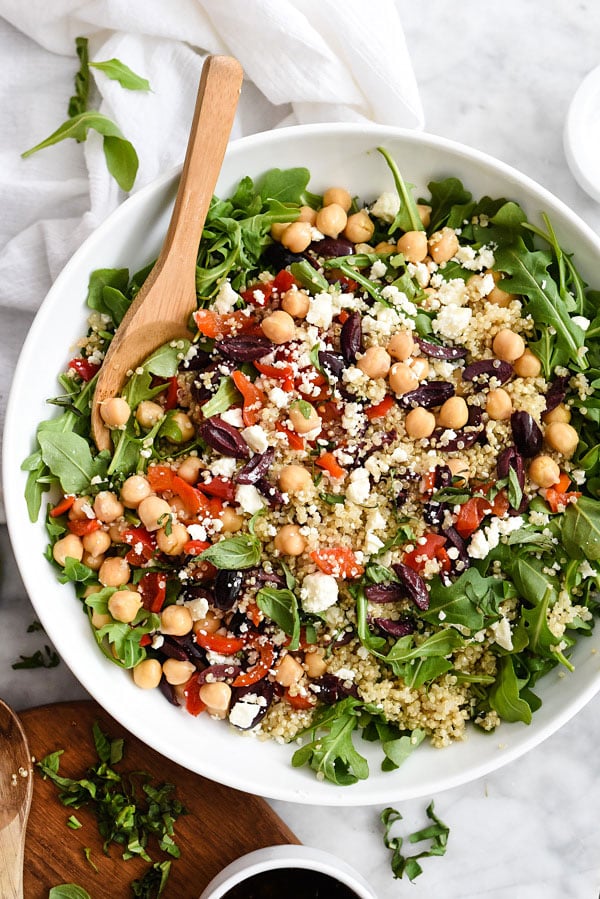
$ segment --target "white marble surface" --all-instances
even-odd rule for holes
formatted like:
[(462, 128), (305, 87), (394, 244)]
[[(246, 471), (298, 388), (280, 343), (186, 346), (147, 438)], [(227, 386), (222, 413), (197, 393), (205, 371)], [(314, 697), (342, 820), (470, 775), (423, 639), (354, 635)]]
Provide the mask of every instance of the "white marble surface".
[[(405, 895), (413, 897), (525, 899), (596, 899), (600, 890), (600, 846), (598, 761), (600, 740), (600, 696), (543, 745), (499, 771), (469, 785), (400, 805), (407, 833), (425, 824), (424, 812), (429, 798), (435, 799), (437, 813), (452, 827), (446, 857), (425, 859), (423, 875), (412, 884), (392, 879), (387, 850), (383, 847), (377, 807), (337, 810), (273, 802), (274, 807), (304, 842), (323, 847), (347, 859), (367, 877), (381, 899)], [(593, 0), (548, 0), (544, 3), (509, 0), (494, 4), (473, 0), (430, 0), (425, 4), (398, 0), (425, 108), (428, 131), (468, 143), (521, 169), (573, 207), (594, 228), (600, 231), (600, 206), (585, 196), (568, 172), (562, 147), (562, 130), (569, 102), (581, 79), (600, 62), (600, 5)], [(86, 695), (64, 665), (48, 671), (12, 671), (11, 664), (20, 653), (28, 654), (43, 644), (43, 634), (25, 634), (34, 614), (15, 569), (4, 528), (0, 545), (2, 561), (2, 596), (0, 600), (0, 694), (17, 709)]]

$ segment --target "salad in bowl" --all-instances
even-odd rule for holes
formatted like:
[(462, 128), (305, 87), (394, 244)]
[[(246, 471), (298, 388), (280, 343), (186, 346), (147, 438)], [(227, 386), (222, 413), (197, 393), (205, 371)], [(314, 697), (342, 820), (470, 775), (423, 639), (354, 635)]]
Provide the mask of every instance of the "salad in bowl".
[(382, 145), (370, 155), (389, 180), (384, 190), (335, 180), (314, 185), (308, 168), (298, 165), (243, 177), (225, 196), (214, 197), (198, 251), (197, 306), (188, 340), (172, 341), (131, 372), (120, 394), (104, 401), (100, 413), (112, 436), (112, 452), (97, 453), (90, 434), (90, 400), (106, 348), (152, 264), (134, 274), (122, 267), (95, 269), (88, 278), (88, 326), (61, 375), (60, 413), (38, 425), (34, 450), (23, 463), (30, 518), (46, 515), (47, 558), (62, 583), (70, 582), (102, 658), (142, 697), (158, 691), (189, 729), (202, 720), (234, 742), (240, 734), (253, 737), (260, 753), (267, 743), (284, 744), (293, 768), (312, 768), (318, 780), (353, 786), (369, 776), (368, 754), (385, 773), (412, 764), (423, 750), (450, 752), (468, 736), (532, 723), (542, 703), (537, 687), (557, 672), (574, 677), (573, 651), (593, 633), (600, 556), (597, 302), (546, 215), (535, 225), (513, 196), (473, 195), (467, 178), (433, 176), (417, 190), (412, 172)]

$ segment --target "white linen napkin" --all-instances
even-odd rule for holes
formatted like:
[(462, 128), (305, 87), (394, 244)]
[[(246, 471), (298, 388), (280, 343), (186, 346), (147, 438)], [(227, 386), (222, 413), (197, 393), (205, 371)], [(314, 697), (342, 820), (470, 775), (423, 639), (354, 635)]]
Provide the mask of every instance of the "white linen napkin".
[(202, 61), (207, 52), (236, 55), (244, 68), (245, 80), (232, 138), (286, 124), (325, 121), (366, 120), (418, 129), (423, 127), (423, 114), (400, 19), (393, 0), (374, 0), (367, 6), (359, 0), (265, 0), (21, 0), (0, 0), (0, 57), (4, 63), (0, 85), (0, 375), (0, 428), (8, 389), (21, 344), (33, 315), (59, 272), (76, 248), (125, 197), (106, 168), (101, 139), (91, 132), (85, 144), (67, 140), (23, 160), (19, 154), (47, 136), (64, 121), (78, 63), (75, 54), (75, 37), (88, 36), (91, 61), (101, 61), (116, 57), (151, 82), (150, 93), (126, 91), (99, 70), (91, 70), (97, 96), (95, 107), (115, 121), (139, 154), (139, 168), (134, 191), (183, 160)]

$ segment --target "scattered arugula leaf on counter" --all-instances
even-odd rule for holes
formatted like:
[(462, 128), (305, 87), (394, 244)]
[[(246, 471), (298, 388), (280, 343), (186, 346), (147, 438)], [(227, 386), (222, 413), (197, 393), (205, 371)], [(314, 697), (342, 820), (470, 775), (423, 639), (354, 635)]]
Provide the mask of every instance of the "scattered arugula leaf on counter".
[(13, 663), (11, 667), (15, 670), (33, 669), (42, 668), (52, 668), (58, 666), (60, 662), (60, 658), (58, 654), (47, 645), (45, 645), (43, 650), (38, 650), (30, 656), (19, 655), (20, 661)]
[(409, 843), (413, 844), (427, 840), (431, 841), (428, 849), (423, 850), (414, 855), (407, 856), (402, 853), (402, 847), (404, 840), (401, 836), (392, 837), (390, 834), (394, 824), (402, 819), (401, 813), (392, 807), (387, 807), (381, 812), (380, 819), (385, 828), (383, 838), (385, 846), (392, 851), (391, 866), (394, 878), (402, 878), (405, 873), (411, 882), (423, 872), (419, 861), (424, 858), (436, 856), (443, 856), (446, 852), (449, 833), (449, 827), (434, 813), (434, 804), (433, 799), (425, 811), (432, 824), (418, 831), (411, 833), (407, 838)]
[[(186, 814), (186, 808), (173, 795), (175, 787), (167, 783), (153, 785), (147, 772), (139, 771), (122, 774), (114, 768), (124, 757), (123, 739), (110, 739), (96, 722), (92, 728), (97, 759), (78, 779), (59, 775), (61, 749), (49, 754), (36, 764), (44, 776), (50, 779), (60, 791), (59, 800), (68, 808), (88, 807), (95, 814), (99, 833), (104, 839), (104, 851), (108, 856), (111, 843), (120, 846), (124, 860), (138, 856), (152, 864), (142, 878), (131, 884), (134, 895), (148, 899), (158, 897), (163, 891), (170, 872), (171, 861), (154, 862), (149, 854), (149, 842), (153, 837), (161, 850), (174, 858), (178, 858), (181, 852), (174, 839), (174, 825), (179, 815)], [(85, 891), (51, 893), (53, 899), (86, 899)], [(71, 884), (53, 888), (60, 891), (68, 886), (72, 889), (82, 889)]]
[(77, 37), (75, 40), (76, 53), (80, 61), (80, 67), (74, 78), (75, 93), (70, 99), (68, 107), (68, 113), (69, 117), (73, 117), (84, 112), (87, 108), (88, 104), (90, 83), (89, 62), (88, 45), (88, 39), (84, 37)]
[(109, 79), (117, 81), (124, 89), (135, 91), (149, 91), (151, 90), (149, 81), (133, 72), (126, 64), (115, 58), (104, 61), (90, 62), (89, 66), (103, 72)]

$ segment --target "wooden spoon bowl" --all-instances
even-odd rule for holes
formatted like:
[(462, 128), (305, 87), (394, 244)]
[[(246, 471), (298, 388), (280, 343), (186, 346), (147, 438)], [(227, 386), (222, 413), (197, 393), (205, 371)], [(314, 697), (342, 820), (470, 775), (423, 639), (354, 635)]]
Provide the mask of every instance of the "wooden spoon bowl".
[(208, 56), (203, 66), (191, 130), (175, 204), (165, 240), (155, 265), (126, 313), (111, 342), (100, 370), (92, 403), (91, 422), (93, 438), (99, 450), (111, 449), (110, 434), (100, 414), (101, 403), (119, 393), (128, 372), (134, 369), (158, 347), (172, 340), (190, 336), (188, 321), (197, 304), (195, 280), (198, 248), (204, 224), (226, 149), (242, 85), (243, 71), (237, 59), (225, 56)]
[(33, 771), (27, 738), (18, 717), (10, 707), (0, 699), (0, 896), (4, 899), (23, 899), (23, 866), (26, 826), (31, 804), (33, 785)]

